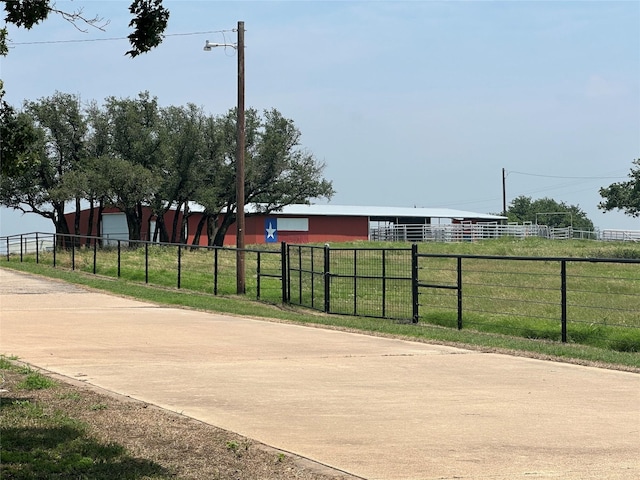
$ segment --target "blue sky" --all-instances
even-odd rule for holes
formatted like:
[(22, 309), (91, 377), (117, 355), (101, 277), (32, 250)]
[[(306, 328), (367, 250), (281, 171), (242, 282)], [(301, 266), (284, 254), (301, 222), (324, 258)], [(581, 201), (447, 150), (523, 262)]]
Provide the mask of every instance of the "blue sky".
[[(355, 205), (442, 207), (492, 213), (502, 210), (502, 168), (507, 169), (507, 202), (517, 196), (548, 197), (581, 207), (599, 228), (640, 229), (640, 221), (616, 212), (604, 213), (597, 209), (599, 188), (626, 179), (632, 160), (640, 156), (640, 1), (517, 1), (501, 2), (365, 1), (164, 1), (171, 12), (166, 39), (158, 49), (134, 59), (125, 57), (129, 1), (57, 1), (60, 9), (84, 8), (86, 16), (98, 15), (110, 21), (103, 32), (91, 29), (85, 34), (55, 16), (30, 31), (9, 28), (13, 47), (1, 64), (8, 102), (14, 105), (52, 95), (57, 90), (100, 102), (108, 96), (133, 97), (146, 89), (164, 105), (183, 105), (191, 101), (213, 114), (222, 114), (236, 104), (236, 56), (232, 49), (203, 52), (204, 41), (235, 42), (234, 29), (239, 19), (246, 23), (246, 106), (261, 109), (275, 108), (294, 121), (302, 133), (302, 146), (326, 163), (325, 177), (333, 181), (336, 192), (332, 204)], [(51, 223), (30, 215), (22, 217), (3, 209), (0, 213), (0, 235), (52, 229)]]

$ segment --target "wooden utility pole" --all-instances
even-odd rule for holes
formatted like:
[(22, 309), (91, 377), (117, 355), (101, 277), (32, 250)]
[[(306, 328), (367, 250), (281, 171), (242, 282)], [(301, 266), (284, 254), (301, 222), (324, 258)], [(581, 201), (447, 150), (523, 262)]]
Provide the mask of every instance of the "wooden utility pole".
[(502, 195), (503, 211), (503, 215), (507, 216), (506, 197), (506, 173), (505, 168), (502, 168)]
[(236, 254), (237, 282), (237, 294), (242, 294), (246, 293), (245, 282), (245, 194), (244, 188), (245, 180), (245, 87), (244, 55), (245, 53), (244, 42), (244, 21), (238, 21), (237, 28), (237, 49), (238, 71), (237, 102), (237, 140), (236, 163), (236, 202), (237, 206), (236, 217), (236, 236), (237, 240), (236, 245), (237, 250)]

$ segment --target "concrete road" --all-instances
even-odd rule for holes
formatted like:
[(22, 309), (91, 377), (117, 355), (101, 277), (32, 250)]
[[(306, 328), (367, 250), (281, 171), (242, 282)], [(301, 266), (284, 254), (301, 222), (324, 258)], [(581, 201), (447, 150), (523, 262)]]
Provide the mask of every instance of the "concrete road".
[(0, 269), (0, 351), (42, 368), (169, 409), (367, 479), (595, 479), (640, 479), (640, 375), (635, 374), (315, 328), (165, 307), (89, 291), (66, 284)]

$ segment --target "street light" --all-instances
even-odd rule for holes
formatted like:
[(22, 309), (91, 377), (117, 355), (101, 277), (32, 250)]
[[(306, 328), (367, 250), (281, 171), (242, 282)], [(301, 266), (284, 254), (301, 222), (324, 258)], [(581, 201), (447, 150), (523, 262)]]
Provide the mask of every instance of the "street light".
[(244, 41), (244, 21), (238, 21), (237, 28), (237, 44), (212, 43), (207, 40), (204, 47), (204, 51), (210, 51), (216, 47), (231, 47), (237, 51), (238, 76), (237, 93), (237, 139), (236, 162), (236, 201), (237, 205), (236, 222), (236, 257), (237, 279), (237, 293), (242, 294), (246, 293), (245, 282), (245, 201), (244, 185), (245, 175), (244, 171), (245, 155), (245, 109)]

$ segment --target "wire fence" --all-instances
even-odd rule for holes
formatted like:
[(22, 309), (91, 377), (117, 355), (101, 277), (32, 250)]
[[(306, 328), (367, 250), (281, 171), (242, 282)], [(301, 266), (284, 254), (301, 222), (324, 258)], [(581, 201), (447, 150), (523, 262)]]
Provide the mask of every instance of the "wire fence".
[(418, 254), (420, 268), (418, 281), (420, 320), (444, 326), (507, 334), (520, 337), (586, 344), (623, 351), (640, 351), (640, 259), (601, 259), (542, 257), (507, 257), (460, 255)]
[[(231, 295), (236, 293), (237, 283), (236, 259), (237, 252), (236, 248), (195, 246), (183, 244), (158, 243), (87, 236), (34, 233), (0, 238), (0, 252), (7, 261), (18, 260), (22, 262), (31, 262), (104, 276), (120, 278), (163, 287), (170, 287), (217, 295)], [(246, 279), (246, 295), (268, 302), (279, 303), (283, 300), (282, 254), (279, 244), (278, 249), (256, 248), (245, 249)]]
[(395, 319), (407, 319), (412, 317), (411, 277), (411, 249), (369, 248), (336, 248), (301, 245), (288, 245), (287, 249), (288, 263), (288, 281), (289, 301), (295, 304), (323, 311), (327, 313)]
[[(622, 351), (640, 351), (640, 258), (584, 258), (492, 256), (420, 253), (416, 243), (409, 248), (336, 248), (308, 245), (282, 245), (245, 249), (247, 296), (273, 303), (289, 303), (333, 314), (373, 317), (555, 341), (580, 343)], [(30, 262), (157, 285), (217, 295), (236, 294), (236, 262), (238, 251), (234, 248), (164, 244), (68, 235), (34, 233), (0, 238), (0, 254), (8, 261)]]

